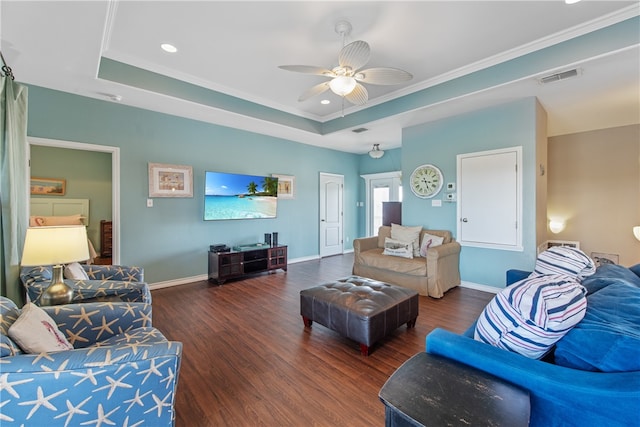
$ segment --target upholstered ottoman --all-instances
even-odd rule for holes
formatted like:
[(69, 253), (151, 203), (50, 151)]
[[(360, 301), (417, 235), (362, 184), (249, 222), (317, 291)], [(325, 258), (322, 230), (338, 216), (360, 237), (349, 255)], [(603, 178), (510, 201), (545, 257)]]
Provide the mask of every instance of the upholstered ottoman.
[(360, 343), (361, 353), (367, 357), (370, 348), (374, 343), (396, 329), (404, 323), (410, 328), (414, 327), (419, 310), (418, 293), (413, 290), (358, 276), (351, 276), (300, 291), (300, 310), (305, 326), (310, 327), (314, 321)]

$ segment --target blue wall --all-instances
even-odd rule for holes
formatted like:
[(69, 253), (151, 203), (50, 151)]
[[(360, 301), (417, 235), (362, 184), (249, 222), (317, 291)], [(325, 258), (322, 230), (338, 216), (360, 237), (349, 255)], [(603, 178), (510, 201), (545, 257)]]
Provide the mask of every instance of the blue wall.
[[(121, 264), (144, 266), (147, 281), (153, 283), (207, 274), (207, 247), (213, 243), (225, 243), (231, 245), (261, 241), (265, 232), (280, 232), (280, 241), (290, 246), (289, 259), (317, 257), (319, 252), (318, 213), (319, 172), (342, 174), (345, 178), (344, 203), (344, 224), (345, 250), (352, 249), (351, 241), (357, 236), (358, 215), (356, 205), (359, 196), (358, 155), (329, 150), (271, 137), (98, 100), (31, 86), (29, 90), (28, 136), (120, 147), (121, 163)], [(206, 170), (263, 175), (275, 173), (295, 176), (296, 196), (294, 200), (279, 200), (277, 219), (222, 221), (203, 221), (204, 174)], [(192, 165), (194, 174), (194, 198), (155, 198), (153, 208), (147, 208), (149, 162)]]
[[(426, 228), (451, 230), (455, 235), (457, 226), (456, 203), (442, 201), (442, 207), (431, 207), (432, 199), (419, 199), (409, 191), (409, 179), (413, 170), (421, 164), (430, 163), (439, 167), (443, 173), (445, 183), (456, 182), (456, 156), (460, 154), (518, 146), (523, 146), (523, 243), (525, 250), (520, 252), (468, 247), (462, 247), (460, 266), (462, 281), (497, 287), (504, 287), (505, 271), (510, 268), (532, 268), (536, 257), (535, 189), (536, 153), (536, 110), (537, 102), (534, 97), (525, 99), (459, 116), (405, 129), (403, 134), (402, 164), (404, 193), (403, 210), (403, 225), (421, 225)], [(434, 199), (443, 200), (445, 191), (441, 191)]]
[[(403, 148), (387, 151), (382, 159), (375, 160), (366, 155), (356, 155), (315, 147), (281, 139), (36, 87), (30, 87), (28, 136), (121, 147), (121, 263), (144, 266), (150, 283), (180, 279), (206, 274), (208, 245), (214, 243), (239, 244), (260, 241), (265, 232), (279, 231), (281, 241), (289, 245), (291, 259), (308, 259), (317, 257), (319, 252), (318, 220), (319, 210), (318, 192), (320, 172), (342, 174), (345, 178), (344, 200), (345, 250), (351, 250), (353, 239), (364, 235), (365, 209), (356, 205), (365, 198), (363, 174), (402, 170), (404, 188), (408, 190), (408, 179), (415, 166), (431, 162), (442, 169), (446, 182), (456, 182), (456, 154), (516, 146), (523, 146), (524, 176), (524, 252), (515, 252), (463, 247), (460, 266), (463, 281), (499, 287), (503, 286), (505, 270), (509, 268), (531, 268), (535, 259), (535, 174), (536, 100), (532, 98), (406, 129), (403, 133)], [(277, 219), (224, 221), (202, 221), (205, 170), (264, 175), (275, 173), (295, 176), (296, 196), (294, 200), (279, 200)], [(194, 173), (194, 198), (155, 198), (153, 208), (147, 208), (148, 186), (147, 166), (149, 162), (192, 165)], [(405, 190), (402, 223), (456, 231), (456, 204), (444, 202), (441, 208), (431, 207), (431, 200), (419, 199)]]

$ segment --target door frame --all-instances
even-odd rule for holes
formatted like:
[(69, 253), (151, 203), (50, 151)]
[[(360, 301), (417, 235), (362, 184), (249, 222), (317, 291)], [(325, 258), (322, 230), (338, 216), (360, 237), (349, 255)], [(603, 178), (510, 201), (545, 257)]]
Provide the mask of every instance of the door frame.
[[(120, 166), (120, 147), (108, 146), (68, 141), (27, 136), (29, 147), (29, 154), (27, 161), (26, 170), (30, 171), (30, 162), (31, 154), (30, 149), (31, 145), (60, 148), (109, 153), (111, 154), (112, 176), (111, 180), (112, 190), (112, 223), (113, 227), (112, 236), (113, 243), (112, 252), (112, 264), (117, 265), (120, 263)], [(30, 199), (29, 185), (27, 185), (27, 200)]]
[[(360, 175), (365, 181), (365, 234), (368, 236), (372, 236), (377, 235), (377, 230), (371, 230), (373, 215), (373, 196), (372, 198), (374, 181), (379, 180), (391, 180), (392, 183), (389, 201), (401, 201), (399, 189), (402, 185), (401, 179), (402, 175), (402, 171), (394, 171), (388, 172)], [(394, 181), (397, 186), (394, 186)]]

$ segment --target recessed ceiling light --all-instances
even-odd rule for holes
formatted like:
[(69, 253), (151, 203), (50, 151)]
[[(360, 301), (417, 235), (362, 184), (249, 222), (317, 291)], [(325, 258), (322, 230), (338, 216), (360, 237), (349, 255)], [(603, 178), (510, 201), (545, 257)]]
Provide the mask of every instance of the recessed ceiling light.
[(574, 4), (579, 2), (581, 0), (565, 0), (565, 3), (571, 5), (569, 4)]
[(165, 51), (170, 53), (174, 53), (177, 52), (177, 48), (176, 47), (172, 45), (167, 43), (163, 43), (162, 45), (161, 43), (161, 48)]
[(323, 105), (331, 104), (330, 103), (331, 101), (327, 99), (324, 99), (319, 102)]

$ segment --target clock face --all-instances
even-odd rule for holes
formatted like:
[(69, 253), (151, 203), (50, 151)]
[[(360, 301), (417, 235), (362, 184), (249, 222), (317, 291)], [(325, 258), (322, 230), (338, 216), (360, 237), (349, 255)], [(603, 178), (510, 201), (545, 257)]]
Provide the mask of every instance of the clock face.
[(426, 164), (416, 168), (411, 175), (410, 180), (411, 191), (417, 196), (423, 198), (430, 198), (439, 193), (443, 185), (443, 176), (441, 171), (435, 166), (430, 164)]

